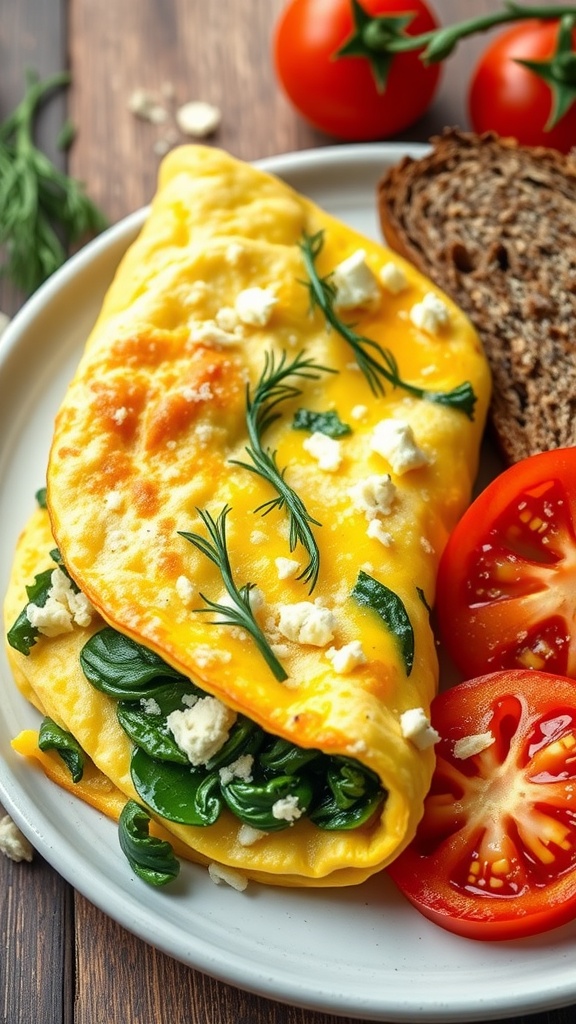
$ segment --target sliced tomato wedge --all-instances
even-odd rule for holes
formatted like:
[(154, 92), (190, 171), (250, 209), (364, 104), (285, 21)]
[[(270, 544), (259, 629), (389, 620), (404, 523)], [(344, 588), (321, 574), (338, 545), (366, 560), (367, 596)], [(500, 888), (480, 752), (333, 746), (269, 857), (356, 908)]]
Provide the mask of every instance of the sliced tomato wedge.
[(438, 578), (437, 605), (438, 626), (443, 644), (465, 678), (509, 667), (525, 667), (576, 677), (576, 447), (545, 452), (521, 461), (497, 477), (471, 505), (454, 530), (442, 556)]
[(512, 670), (489, 674), (460, 684), (440, 694), (432, 704), (432, 723), (442, 738), (436, 746), (437, 765), (416, 838), (387, 870), (401, 891), (429, 919), (451, 931), (475, 939), (513, 939), (546, 930), (576, 918), (576, 684), (572, 679), (532, 670)]

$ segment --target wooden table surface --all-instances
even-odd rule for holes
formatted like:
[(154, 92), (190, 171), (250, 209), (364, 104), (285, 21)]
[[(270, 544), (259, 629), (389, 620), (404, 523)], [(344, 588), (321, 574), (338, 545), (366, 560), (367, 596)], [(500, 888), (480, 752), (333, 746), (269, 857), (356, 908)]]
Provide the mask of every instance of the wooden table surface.
[[(190, 99), (204, 99), (221, 107), (223, 119), (213, 142), (248, 160), (289, 151), (328, 145), (335, 142), (306, 126), (286, 103), (275, 81), (270, 58), (270, 34), (284, 0), (120, 0), (106, 3), (81, 0), (0, 0), (0, 118), (5, 117), (22, 95), (25, 68), (34, 68), (41, 77), (69, 66), (74, 84), (47, 107), (38, 129), (43, 147), (63, 165), (64, 159), (56, 150), (54, 138), (67, 112), (76, 124), (77, 138), (66, 159), (68, 171), (85, 182), (89, 193), (113, 222), (150, 201), (159, 161), (158, 146), (167, 137), (167, 127), (137, 120), (128, 108), (128, 99), (137, 87), (159, 92), (170, 82), (176, 105)], [(74, 891), (38, 854), (32, 864), (16, 864), (0, 855), (0, 1021), (4, 1024), (250, 1024), (333, 1024), (341, 1018), (282, 1005), (242, 992), (185, 967), (132, 936)], [(462, 45), (445, 67), (442, 87), (430, 113), (404, 136), (403, 140), (424, 140), (447, 124), (466, 126), (466, 83), (473, 60), (484, 40), (478, 37)], [(445, 24), (477, 12), (501, 8), (498, 0), (436, 0), (435, 7)], [(515, 1019), (536, 1024), (569, 1024), (575, 1007)], [(0, 289), (0, 308), (13, 315), (23, 299), (5, 284)]]

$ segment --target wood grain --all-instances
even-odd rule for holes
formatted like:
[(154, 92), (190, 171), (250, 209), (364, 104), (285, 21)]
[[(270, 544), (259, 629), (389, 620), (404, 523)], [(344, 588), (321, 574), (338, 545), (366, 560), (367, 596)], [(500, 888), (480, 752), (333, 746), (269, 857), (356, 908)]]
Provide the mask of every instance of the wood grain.
[[(147, 203), (153, 194), (160, 157), (157, 147), (185, 139), (174, 127), (174, 108), (190, 99), (205, 99), (222, 109), (222, 125), (210, 141), (247, 160), (294, 150), (330, 145), (337, 141), (307, 126), (291, 108), (276, 84), (271, 57), (273, 27), (285, 0), (169, 0), (124, 0), (104, 5), (87, 0), (0, 0), (0, 117), (5, 116), (22, 96), (25, 67), (33, 67), (43, 76), (71, 65), (74, 86), (45, 109), (39, 123), (39, 138), (46, 151), (64, 167), (64, 157), (53, 144), (67, 106), (78, 131), (67, 165), (113, 222)], [(350, 1020), (264, 1000), (207, 977), (176, 962), (129, 934), (69, 887), (39, 856), (32, 865), (15, 864), (0, 856), (0, 1024), (316, 1024), (353, 1024)], [(441, 87), (432, 110), (402, 138), (423, 141), (447, 124), (467, 125), (466, 86), (475, 57), (486, 41), (479, 37), (461, 46), (445, 65)], [(139, 87), (157, 93), (169, 112), (169, 122), (157, 126), (136, 118), (127, 107), (131, 94)], [(436, 0), (435, 7), (445, 24), (471, 15), (471, 0)], [(515, 1024), (572, 1024), (574, 1009), (518, 1017)], [(14, 313), (22, 299), (4, 284), (0, 286), (0, 308)], [(500, 8), (500, 0), (475, 0), (474, 13)]]

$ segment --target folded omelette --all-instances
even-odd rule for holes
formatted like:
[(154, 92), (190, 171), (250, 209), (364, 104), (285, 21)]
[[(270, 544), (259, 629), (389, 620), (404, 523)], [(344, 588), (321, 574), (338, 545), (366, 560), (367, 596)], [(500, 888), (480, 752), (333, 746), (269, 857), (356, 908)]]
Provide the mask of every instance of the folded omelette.
[(476, 333), (459, 309), (406, 262), (342, 224), (279, 180), (214, 148), (190, 146), (176, 150), (162, 163), (158, 190), (142, 230), (121, 263), (56, 419), (47, 475), (47, 503), (33, 514), (19, 542), (5, 608), (11, 666), (22, 693), (88, 758), (75, 783), (55, 751), (38, 750), (36, 732), (15, 739), (15, 748), (39, 761), (50, 776), (114, 817), (137, 804), (185, 856), (234, 868), (251, 878), (288, 885), (342, 885), (360, 882), (390, 862), (412, 839), (432, 777), (435, 737), (427, 716), (439, 679), (431, 617), (438, 561), (448, 535), (470, 500), (489, 397), (489, 372)]

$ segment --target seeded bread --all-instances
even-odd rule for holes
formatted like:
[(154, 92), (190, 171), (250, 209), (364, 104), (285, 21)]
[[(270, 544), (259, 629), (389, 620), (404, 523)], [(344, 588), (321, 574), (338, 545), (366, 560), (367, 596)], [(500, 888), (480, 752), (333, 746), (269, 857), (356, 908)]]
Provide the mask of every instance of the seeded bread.
[(408, 259), (450, 295), (471, 318), (481, 337), (493, 372), (494, 388), (491, 419), (498, 445), (507, 464), (539, 451), (576, 444), (576, 160), (549, 149), (520, 147), (512, 140), (449, 129), (432, 140), (432, 151), (420, 160), (406, 158), (386, 174), (379, 185), (378, 200), (382, 229), (390, 246)]

